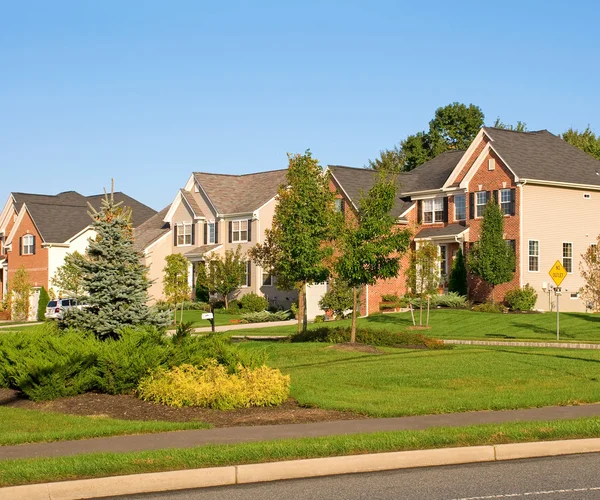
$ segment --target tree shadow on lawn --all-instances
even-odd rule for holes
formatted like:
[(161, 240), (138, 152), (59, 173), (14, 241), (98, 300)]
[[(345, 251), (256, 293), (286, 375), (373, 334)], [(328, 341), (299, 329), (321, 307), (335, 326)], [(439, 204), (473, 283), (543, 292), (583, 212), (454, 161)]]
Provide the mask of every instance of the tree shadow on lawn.
[[(544, 335), (556, 335), (556, 328), (551, 328), (543, 327), (535, 324), (517, 321), (511, 322), (511, 326), (517, 328), (521, 329), (525, 329), (533, 333)], [(565, 329), (561, 329), (560, 335), (565, 337), (574, 339), (576, 336)]]
[(563, 316), (578, 319), (582, 319), (589, 322), (598, 323), (598, 326), (600, 326), (600, 314), (596, 313), (570, 313), (564, 312), (566, 313), (559, 313)]

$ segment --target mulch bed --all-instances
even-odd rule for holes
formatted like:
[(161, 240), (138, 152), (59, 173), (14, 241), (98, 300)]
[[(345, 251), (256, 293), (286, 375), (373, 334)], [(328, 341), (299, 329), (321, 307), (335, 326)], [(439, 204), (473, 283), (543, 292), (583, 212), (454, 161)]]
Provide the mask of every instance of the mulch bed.
[(6, 389), (0, 389), (0, 406), (86, 416), (100, 416), (128, 420), (155, 420), (181, 422), (197, 420), (209, 423), (216, 427), (226, 427), (283, 424), (317, 422), (368, 418), (357, 413), (303, 407), (291, 398), (278, 407), (248, 408), (226, 411), (198, 408), (175, 408), (141, 400), (131, 395), (111, 395), (95, 393), (88, 393), (46, 402), (36, 402), (26, 399), (17, 391)]

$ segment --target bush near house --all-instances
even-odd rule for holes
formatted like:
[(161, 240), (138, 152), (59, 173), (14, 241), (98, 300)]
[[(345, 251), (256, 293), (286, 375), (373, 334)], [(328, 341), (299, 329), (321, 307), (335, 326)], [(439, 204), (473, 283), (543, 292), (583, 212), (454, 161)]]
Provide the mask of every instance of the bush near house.
[(255, 368), (264, 364), (264, 356), (248, 354), (241, 351), (229, 341), (216, 337), (188, 337), (173, 339), (164, 336), (162, 331), (153, 327), (128, 327), (121, 330), (119, 339), (99, 340), (92, 334), (71, 330), (61, 332), (53, 325), (45, 325), (31, 330), (25, 335), (18, 333), (7, 333), (0, 336), (0, 387), (20, 390), (29, 398), (35, 400), (50, 400), (92, 391), (114, 394), (130, 393), (136, 388), (141, 378), (158, 369), (187, 364), (201, 367), (210, 359), (214, 359), (232, 374), (242, 368)]
[(254, 312), (242, 314), (242, 318), (243, 322), (250, 323), (272, 322), (277, 321), (285, 321), (293, 318), (293, 314), (288, 310), (282, 311), (272, 312), (266, 311)]
[(533, 287), (528, 284), (522, 288), (518, 288), (508, 291), (505, 295), (504, 299), (509, 308), (514, 311), (531, 311), (535, 306), (538, 297), (537, 293)]
[(503, 304), (499, 303), (485, 302), (487, 303), (478, 304), (473, 306), (472, 310), (477, 312), (490, 313), (503, 313), (507, 312), (507, 308)]
[(265, 311), (268, 307), (268, 301), (264, 296), (260, 296), (253, 292), (241, 296), (240, 302), (242, 311), (247, 313)]
[[(435, 294), (431, 296), (430, 301), (430, 306), (435, 307), (442, 307), (455, 308), (459, 309), (468, 307), (469, 303), (467, 297), (454, 292), (451, 292), (447, 294)], [(411, 300), (411, 303), (416, 307), (420, 307), (420, 303), (421, 299), (417, 297)], [(425, 298), (424, 304), (425, 306), (427, 302)]]
[(263, 366), (252, 369), (239, 366), (238, 373), (229, 373), (225, 367), (213, 359), (206, 362), (205, 366), (199, 368), (189, 365), (184, 365), (167, 370), (161, 367), (149, 376), (141, 380), (137, 390), (138, 396), (142, 399), (176, 407), (193, 406), (225, 410), (240, 408), (262, 406), (275, 406), (281, 404), (289, 397), (290, 375), (285, 376), (278, 370)]

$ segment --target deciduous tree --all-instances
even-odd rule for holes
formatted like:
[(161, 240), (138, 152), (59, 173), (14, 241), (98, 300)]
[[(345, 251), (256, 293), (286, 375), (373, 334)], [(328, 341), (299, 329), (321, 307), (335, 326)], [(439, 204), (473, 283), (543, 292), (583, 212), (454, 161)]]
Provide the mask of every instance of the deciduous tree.
[(83, 285), (82, 264), (85, 260), (85, 256), (76, 251), (75, 252), (66, 254), (63, 265), (58, 268), (51, 280), (52, 286), (56, 288), (59, 296), (76, 297), (80, 297), (84, 290)]
[(166, 264), (163, 270), (163, 292), (167, 301), (172, 304), (176, 304), (190, 299), (190, 289), (188, 281), (188, 261), (182, 254), (172, 254), (165, 257)]
[(594, 311), (600, 312), (600, 234), (597, 239), (597, 243), (589, 246), (585, 253), (581, 255), (582, 259), (580, 266), (580, 272), (586, 283), (580, 290), (581, 296), (585, 301), (587, 306)]
[(428, 297), (436, 293), (438, 289), (440, 281), (440, 259), (438, 246), (430, 243), (425, 243), (420, 245), (415, 250), (411, 252), (410, 260), (410, 264), (407, 270), (407, 276), (409, 285), (415, 295), (419, 297), (419, 308), (420, 312), (419, 319), (419, 324), (423, 326), (423, 307)]
[(581, 150), (600, 160), (600, 136), (598, 136), (591, 130), (589, 124), (586, 129), (582, 132), (576, 129), (570, 128), (561, 135), (562, 139)]
[(356, 339), (356, 325), (359, 290), (366, 285), (374, 285), (378, 279), (389, 279), (397, 276), (400, 269), (400, 259), (410, 243), (410, 231), (395, 228), (395, 218), (389, 214), (395, 203), (397, 185), (393, 177), (381, 171), (375, 185), (358, 201), (358, 211), (354, 217), (347, 217), (336, 241), (337, 258), (334, 267), (337, 276), (353, 288), (353, 297), (351, 339), (352, 344)]
[(26, 321), (28, 320), (30, 308), (30, 299), (32, 291), (32, 285), (29, 274), (25, 267), (22, 266), (18, 268), (9, 284), (11, 294), (13, 317), (15, 320)]
[(332, 225), (334, 218), (334, 195), (329, 188), (329, 179), (318, 162), (308, 150), (303, 154), (288, 155), (289, 162), (285, 185), (280, 186), (277, 197), (277, 204), (271, 229), (267, 229), (265, 243), (256, 245), (249, 253), (254, 261), (277, 277), (277, 287), (283, 289), (295, 288), (298, 292), (298, 332), (306, 328), (305, 301), (306, 285), (326, 281), (329, 274), (326, 259), (331, 253), (331, 247), (325, 243), (331, 240), (335, 231)]
[(248, 269), (248, 265), (241, 251), (241, 246), (238, 245), (236, 251), (231, 250), (227, 250), (223, 256), (214, 255), (207, 259), (204, 269), (199, 266), (197, 283), (207, 288), (210, 293), (216, 293), (222, 296), (225, 303), (225, 307), (228, 308), (230, 296), (240, 288), (244, 283)]
[(504, 230), (504, 216), (499, 206), (492, 197), (488, 202), (484, 210), (480, 239), (473, 244), (468, 256), (468, 262), (469, 270), (492, 287), (492, 302), (495, 302), (494, 292), (495, 286), (512, 280), (514, 275), (515, 261), (515, 254), (503, 238)]

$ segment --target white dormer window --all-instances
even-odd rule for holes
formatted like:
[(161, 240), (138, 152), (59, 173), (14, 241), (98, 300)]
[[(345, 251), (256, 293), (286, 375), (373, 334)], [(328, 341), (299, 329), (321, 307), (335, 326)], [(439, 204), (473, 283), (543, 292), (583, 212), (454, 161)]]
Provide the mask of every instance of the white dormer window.
[(193, 231), (192, 227), (192, 223), (181, 223), (177, 225), (177, 246), (184, 246), (193, 244), (193, 240), (192, 235)]

